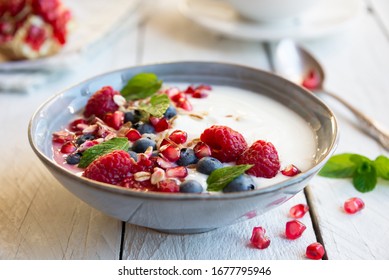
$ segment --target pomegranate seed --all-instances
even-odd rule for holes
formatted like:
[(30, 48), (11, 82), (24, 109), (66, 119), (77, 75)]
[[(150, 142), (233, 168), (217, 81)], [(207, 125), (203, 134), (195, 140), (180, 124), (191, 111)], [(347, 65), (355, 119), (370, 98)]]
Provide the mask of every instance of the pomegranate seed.
[(169, 178), (184, 178), (188, 175), (188, 171), (186, 167), (184, 166), (176, 166), (178, 167), (167, 168), (166, 171), (166, 176)]
[(190, 102), (189, 103), (189, 99), (188, 101), (187, 99), (176, 103), (176, 106), (179, 108), (183, 109), (187, 111), (192, 111), (193, 108)]
[(345, 212), (349, 214), (353, 214), (360, 211), (364, 208), (365, 204), (364, 203), (360, 198), (354, 197), (349, 199), (344, 202), (344, 208)]
[(209, 95), (208, 94), (202, 91), (197, 91), (193, 93), (192, 96), (193, 98), (197, 98), (202, 99), (200, 98), (205, 98)]
[(134, 142), (138, 140), (142, 137), (139, 131), (135, 129), (132, 128), (128, 130), (125, 135), (129, 141)]
[(179, 192), (179, 186), (175, 180), (173, 179), (166, 179), (164, 180), (159, 182), (158, 185), (158, 191), (163, 192)]
[(180, 149), (171, 145), (165, 145), (160, 148), (160, 153), (162, 154), (163, 158), (171, 162), (176, 162), (180, 157)]
[(187, 100), (187, 98), (185, 94), (182, 92), (180, 92), (176, 94), (171, 97), (171, 99), (172, 101), (177, 103), (181, 102), (185, 100)]
[(310, 70), (307, 75), (304, 79), (302, 83), (302, 86), (308, 89), (312, 90), (318, 88), (318, 87), (320, 84), (320, 78), (319, 74), (315, 71), (314, 70)]
[(104, 120), (107, 125), (117, 130), (123, 125), (124, 121), (124, 112), (120, 111), (116, 111), (112, 113), (108, 113), (104, 116)]
[(285, 234), (287, 239), (291, 239), (293, 240), (298, 238), (302, 235), (306, 228), (306, 227), (304, 224), (297, 220), (293, 220), (286, 223), (286, 227)]
[(255, 247), (259, 249), (263, 249), (267, 248), (270, 244), (270, 240), (265, 235), (266, 231), (264, 228), (260, 227), (254, 227), (252, 233), (252, 235), (250, 239), (251, 244)]
[(165, 145), (169, 145), (174, 144), (173, 142), (168, 139), (166, 139), (164, 138), (161, 142), (159, 146), (161, 147)]
[(292, 177), (302, 172), (295, 166), (296, 165), (291, 164), (289, 165), (284, 169), (280, 172), (285, 176), (287, 176)]
[(298, 204), (289, 209), (291, 210), (289, 212), (289, 213), (292, 218), (302, 218), (306, 213), (309, 209), (308, 205), (304, 204)]
[(212, 90), (212, 87), (209, 85), (202, 84), (200, 85), (195, 89), (198, 90), (206, 90), (208, 91)]
[(200, 159), (204, 157), (212, 156), (211, 155), (211, 150), (209, 146), (206, 143), (202, 142), (198, 142), (194, 147), (193, 149), (197, 158)]
[(316, 260), (322, 259), (325, 253), (324, 247), (320, 243), (316, 242), (309, 245), (306, 250), (306, 254), (307, 258), (311, 259)]
[(188, 86), (186, 90), (185, 89), (184, 93), (189, 94), (193, 94), (195, 92), (195, 88), (191, 85), (192, 86)]
[(65, 142), (67, 143), (63, 144), (60, 151), (62, 152), (60, 153), (69, 154), (75, 152), (77, 149), (75, 145), (71, 142)]
[(88, 123), (85, 119), (77, 119), (73, 121), (69, 124), (69, 130), (72, 131), (76, 132), (77, 131), (81, 131), (87, 127), (84, 126), (89, 124)]
[(175, 130), (170, 134), (169, 139), (173, 141), (174, 143), (179, 144), (184, 144), (187, 140), (187, 133), (181, 130)]
[(150, 117), (149, 122), (150, 120), (150, 122), (154, 128), (156, 132), (161, 132), (169, 128), (170, 126), (168, 121), (166, 120), (168, 119), (162, 118)]
[(180, 93), (180, 90), (178, 88), (174, 87), (172, 88), (166, 89), (164, 93), (172, 100), (173, 96), (178, 95), (176, 94)]

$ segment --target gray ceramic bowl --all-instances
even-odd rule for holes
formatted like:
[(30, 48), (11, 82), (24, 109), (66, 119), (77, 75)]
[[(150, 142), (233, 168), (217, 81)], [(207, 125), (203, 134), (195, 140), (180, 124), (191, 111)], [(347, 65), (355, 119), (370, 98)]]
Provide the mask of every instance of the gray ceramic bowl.
[[(259, 215), (281, 204), (302, 190), (325, 163), (334, 151), (338, 136), (337, 124), (333, 114), (320, 100), (306, 90), (284, 79), (264, 71), (247, 67), (229, 64), (198, 62), (181, 62), (133, 67), (101, 75), (81, 83), (56, 95), (41, 106), (33, 116), (30, 123), (28, 132), (30, 144), (39, 158), (62, 185), (75, 195), (93, 207), (109, 215), (126, 222), (166, 232), (183, 233), (197, 233), (228, 225), (248, 219), (254, 213)], [(308, 170), (283, 182), (253, 191), (234, 193), (222, 193), (214, 195), (196, 194), (141, 192), (101, 183), (77, 176), (57, 164), (53, 159), (51, 134), (70, 121), (75, 112), (79, 112), (85, 105), (89, 96), (104, 85), (110, 85), (117, 89), (121, 89), (128, 79), (134, 75), (142, 72), (153, 72), (166, 83), (182, 82), (198, 84), (225, 85), (247, 89), (267, 96), (287, 106), (310, 123), (318, 140), (314, 166)]]

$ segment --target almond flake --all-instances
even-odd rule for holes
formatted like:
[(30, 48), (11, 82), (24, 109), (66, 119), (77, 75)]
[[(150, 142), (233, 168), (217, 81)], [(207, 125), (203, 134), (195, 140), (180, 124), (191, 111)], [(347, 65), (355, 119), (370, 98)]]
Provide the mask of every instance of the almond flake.
[(139, 182), (145, 181), (150, 179), (151, 177), (151, 173), (149, 172), (142, 171), (140, 172), (136, 172), (134, 175), (134, 179)]

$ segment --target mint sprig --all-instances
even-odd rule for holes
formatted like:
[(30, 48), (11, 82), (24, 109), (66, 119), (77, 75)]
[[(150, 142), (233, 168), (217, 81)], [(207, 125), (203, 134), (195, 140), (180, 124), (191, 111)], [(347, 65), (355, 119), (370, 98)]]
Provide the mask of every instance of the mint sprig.
[(85, 168), (91, 164), (94, 160), (103, 155), (111, 152), (115, 150), (122, 150), (127, 151), (129, 147), (128, 139), (126, 138), (121, 137), (117, 137), (101, 143), (91, 147), (84, 151), (81, 158), (80, 162), (77, 167), (84, 168)]
[(213, 191), (215, 192), (222, 191), (228, 184), (253, 166), (254, 165), (237, 165), (233, 166), (228, 166), (217, 169), (212, 172), (208, 177), (206, 183), (207, 181), (207, 191)]
[(320, 176), (332, 178), (352, 178), (352, 182), (355, 188), (359, 191), (365, 193), (373, 190), (376, 186), (379, 177), (385, 180), (389, 180), (389, 158), (383, 155), (379, 156), (374, 160), (371, 160), (363, 155), (348, 153), (338, 155), (332, 156), (319, 173)]
[(144, 111), (149, 114), (155, 117), (159, 118), (163, 117), (164, 114), (168, 108), (170, 104), (170, 100), (168, 96), (165, 94), (160, 94), (156, 95), (153, 95), (150, 99), (148, 103), (142, 103), (140, 104), (139, 109)]
[(132, 100), (143, 99), (151, 96), (157, 92), (162, 86), (162, 81), (158, 79), (158, 77), (153, 73), (141, 73), (132, 77), (121, 91), (121, 94), (128, 100)]

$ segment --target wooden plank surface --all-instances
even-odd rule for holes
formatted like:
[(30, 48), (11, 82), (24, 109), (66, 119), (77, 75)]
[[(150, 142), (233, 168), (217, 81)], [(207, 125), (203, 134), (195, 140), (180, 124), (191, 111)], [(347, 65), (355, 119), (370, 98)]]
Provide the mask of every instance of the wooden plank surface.
[[(389, 206), (389, 193), (388, 182), (380, 180), (375, 190), (369, 193), (363, 194), (355, 190), (350, 180), (346, 179), (339, 180), (316, 177), (311, 183), (310, 196), (316, 211), (320, 229), (325, 245), (329, 259), (389, 259), (389, 239), (386, 234), (389, 230), (389, 218), (386, 214)], [(346, 33), (322, 42), (306, 42), (306, 46), (312, 51), (323, 64), (327, 74), (326, 87), (341, 96), (384, 125), (389, 128), (389, 114), (387, 108), (389, 101), (389, 80), (381, 74), (389, 72), (389, 42), (375, 18), (375, 13), (367, 13), (360, 22)], [(373, 159), (381, 154), (388, 156), (388, 152), (360, 131), (352, 115), (341, 105), (330, 98), (322, 97), (337, 115), (341, 132), (340, 142), (336, 153), (350, 152), (364, 155)], [(355, 215), (348, 215), (341, 209), (345, 200), (356, 196), (364, 200), (366, 207), (362, 212)], [(383, 10), (388, 1), (373, 1), (384, 5), (376, 9), (387, 13), (389, 9)]]

